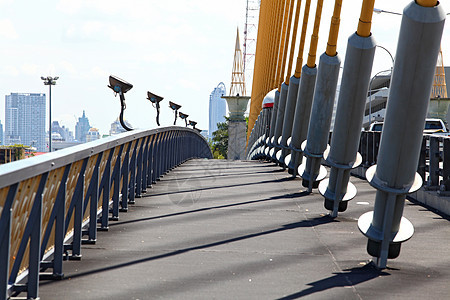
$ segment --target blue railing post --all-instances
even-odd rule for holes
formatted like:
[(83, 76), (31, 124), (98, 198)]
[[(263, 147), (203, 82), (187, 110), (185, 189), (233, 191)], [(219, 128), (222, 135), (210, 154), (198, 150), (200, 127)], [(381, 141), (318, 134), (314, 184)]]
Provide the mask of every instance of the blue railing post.
[(123, 143), (120, 147), (119, 152), (118, 152), (112, 176), (112, 180), (114, 184), (113, 196), (112, 201), (113, 199), (112, 214), (110, 220), (117, 221), (119, 218), (119, 214), (120, 190), (121, 168), (121, 158), (123, 151), (125, 145)]
[(129, 188), (128, 203), (131, 204), (135, 204), (136, 183), (136, 179), (137, 159), (137, 155), (138, 147), (140, 140), (137, 140), (135, 144), (132, 156), (130, 162), (129, 170), (130, 172)]
[(122, 184), (122, 191), (121, 206), (119, 210), (121, 212), (126, 212), (128, 209), (128, 190), (129, 186), (128, 185), (129, 173), (130, 169), (129, 167), (130, 163), (129, 160), (129, 154), (131, 150), (132, 142), (129, 142), (126, 151), (124, 155), (125, 155), (121, 170)]
[[(80, 171), (77, 182), (75, 191), (71, 203), (73, 204), (74, 222), (74, 228), (72, 245), (71, 246), (72, 254), (68, 259), (75, 260), (81, 260), (81, 250), (82, 228), (83, 214), (84, 210), (83, 205), (84, 184), (85, 178), (85, 172), (87, 164), (89, 158), (84, 158), (83, 165)], [(67, 229), (71, 218), (71, 212), (67, 216), (65, 229)]]
[(12, 204), (18, 187), (17, 183), (10, 186), (8, 192), (5, 202), (0, 215), (0, 296), (3, 300), (8, 298), (8, 283), (10, 252), (11, 223), (12, 208)]
[(143, 177), (143, 168), (144, 170), (143, 161), (143, 154), (145, 146), (147, 142), (147, 138), (143, 138), (137, 155), (137, 167), (136, 186), (135, 197), (137, 198), (141, 198), (142, 189), (143, 189), (142, 185)]
[[(71, 168), (71, 164), (64, 167), (64, 171), (52, 211), (49, 222), (44, 230), (43, 242), (42, 243), (40, 255), (41, 259), (41, 267), (45, 269), (52, 267), (53, 271), (51, 275), (45, 274), (41, 274), (40, 277), (44, 277), (50, 279), (61, 279), (63, 275), (62, 267), (64, 251), (63, 243), (64, 245), (65, 223), (65, 203), (67, 180)], [(52, 232), (53, 224), (54, 226), (54, 244), (53, 261), (43, 261), (46, 248)]]
[(109, 228), (109, 204), (111, 184), (111, 163), (112, 157), (114, 153), (115, 148), (111, 148), (109, 154), (108, 159), (106, 163), (104, 172), (101, 179), (100, 188), (102, 195), (102, 208), (101, 223), (101, 227), (98, 229), (102, 231), (107, 231)]

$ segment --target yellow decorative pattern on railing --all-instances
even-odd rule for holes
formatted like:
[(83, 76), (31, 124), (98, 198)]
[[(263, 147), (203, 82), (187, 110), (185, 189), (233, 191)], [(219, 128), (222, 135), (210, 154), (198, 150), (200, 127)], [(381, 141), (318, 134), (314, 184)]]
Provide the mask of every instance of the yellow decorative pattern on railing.
[[(22, 181), (19, 185), (12, 207), (11, 230), (10, 255), (10, 273), (19, 250), (20, 245), (34, 202), (35, 197), (41, 180), (41, 175)], [(25, 255), (21, 265), (20, 270), (25, 269), (28, 265), (28, 251), (25, 251)], [(27, 250), (29, 248), (27, 244)]]

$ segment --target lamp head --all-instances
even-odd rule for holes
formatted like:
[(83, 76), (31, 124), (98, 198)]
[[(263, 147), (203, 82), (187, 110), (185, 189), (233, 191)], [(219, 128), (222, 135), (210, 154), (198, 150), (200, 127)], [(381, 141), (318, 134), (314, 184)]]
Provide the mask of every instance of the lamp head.
[(181, 112), (179, 112), (179, 116), (181, 119), (185, 119), (190, 115), (185, 114)]
[(147, 94), (148, 97), (146, 98), (149, 100), (153, 103), (158, 103), (164, 99), (163, 97), (159, 96), (148, 91)]
[(112, 89), (115, 93), (119, 93), (121, 92), (123, 94), (130, 90), (133, 86), (133, 85), (129, 83), (124, 80), (112, 75), (109, 77), (109, 81), (110, 85), (108, 87)]
[(179, 105), (173, 102), (169, 101), (169, 106), (172, 110), (176, 111), (181, 108), (181, 105)]
[(50, 76), (45, 77), (41, 76), (41, 80), (45, 81), (44, 82), (44, 85), (56, 85), (56, 80), (60, 79), (58, 78), (60, 77), (54, 77), (54, 78)]

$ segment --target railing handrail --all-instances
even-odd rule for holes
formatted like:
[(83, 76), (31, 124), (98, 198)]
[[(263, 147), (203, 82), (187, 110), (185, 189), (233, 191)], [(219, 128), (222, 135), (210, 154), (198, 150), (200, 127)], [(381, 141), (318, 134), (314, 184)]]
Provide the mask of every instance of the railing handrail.
[(124, 144), (133, 140), (147, 136), (174, 130), (194, 133), (199, 136), (205, 139), (198, 131), (190, 128), (174, 126), (160, 128), (135, 130), (122, 133), (112, 136), (89, 142), (33, 157), (0, 165), (0, 189), (49, 171), (62, 167), (70, 163), (95, 155), (113, 147)]

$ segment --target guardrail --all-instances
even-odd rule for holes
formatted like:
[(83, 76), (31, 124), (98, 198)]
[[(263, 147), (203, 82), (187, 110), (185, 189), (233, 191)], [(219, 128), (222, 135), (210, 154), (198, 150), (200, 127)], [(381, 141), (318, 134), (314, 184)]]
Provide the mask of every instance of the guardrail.
[[(44, 276), (56, 279), (63, 277), (63, 259), (81, 260), (81, 243), (95, 243), (97, 236), (97, 230), (108, 230), (108, 221), (119, 219), (119, 212), (127, 210), (128, 204), (133, 203), (166, 172), (187, 160), (194, 158), (213, 158), (206, 140), (196, 130), (177, 127), (169, 127), (152, 130), (136, 130), (36, 157), (7, 164), (0, 166), (0, 300), (26, 292), (28, 299), (38, 298), (39, 278)], [(41, 273), (47, 269), (53, 269), (48, 273)]]
[[(438, 190), (440, 195), (445, 196), (450, 196), (450, 137), (430, 134), (424, 134), (417, 172), (422, 176), (425, 190)], [(381, 137), (381, 132), (363, 131), (360, 139), (359, 152), (362, 157), (362, 163), (360, 167), (356, 169), (353, 173), (363, 177), (365, 176), (365, 170), (371, 166), (377, 163), (377, 158)], [(249, 144), (248, 159), (270, 159), (262, 149), (269, 147), (265, 141), (263, 131), (260, 137), (253, 137), (253, 143)]]
[[(417, 172), (422, 176), (424, 187), (427, 190), (439, 190), (440, 194), (448, 196), (450, 195), (450, 137), (430, 134), (424, 134), (418, 166)], [(381, 137), (381, 132), (372, 132), (368, 131), (361, 133), (360, 147), (359, 150), (363, 159), (362, 167), (367, 168), (377, 163), (378, 149)]]

